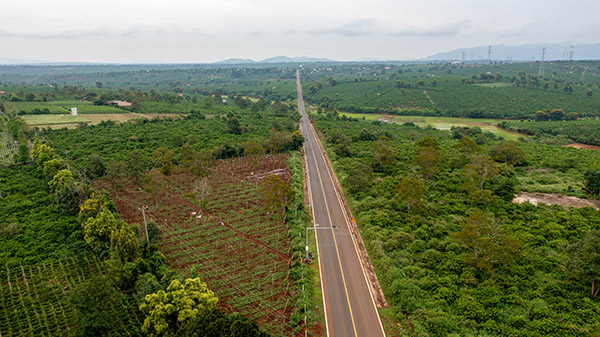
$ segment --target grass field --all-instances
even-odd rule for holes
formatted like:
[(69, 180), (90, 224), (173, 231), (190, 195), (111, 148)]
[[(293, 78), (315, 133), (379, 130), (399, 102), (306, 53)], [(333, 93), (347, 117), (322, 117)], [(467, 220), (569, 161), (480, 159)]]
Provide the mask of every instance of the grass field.
[(479, 84), (474, 84), (474, 85), (482, 87), (492, 88), (509, 87), (513, 85), (512, 83), (483, 83)]
[(70, 107), (77, 107), (78, 113), (91, 114), (121, 113), (125, 110), (105, 105), (101, 106), (94, 105), (90, 102), (80, 101), (56, 101), (54, 102), (6, 102), (5, 105), (7, 111), (18, 113), (22, 111), (28, 114), (37, 109), (39, 110), (48, 109), (50, 114), (63, 114), (70, 113)]
[(21, 118), (29, 125), (42, 125), (65, 124), (75, 124), (83, 122), (87, 123), (91, 121), (82, 116), (72, 116), (68, 114), (61, 114), (59, 115), (25, 115)]
[(506, 139), (515, 140), (524, 136), (501, 129), (496, 125), (507, 119), (483, 119), (452, 117), (435, 117), (413, 116), (403, 116), (380, 114), (370, 114), (348, 113), (342, 113), (348, 117), (370, 120), (376, 120), (395, 123), (404, 123), (411, 122), (422, 127), (430, 126), (437, 129), (444, 130), (450, 130), (452, 126), (469, 127), (478, 127), (485, 131), (489, 131), (505, 138)]
[(77, 127), (78, 123), (85, 123), (89, 125), (95, 125), (100, 123), (103, 121), (111, 120), (120, 123), (128, 121), (137, 118), (143, 118), (152, 119), (157, 117), (162, 118), (178, 118), (182, 115), (176, 114), (148, 114), (126, 113), (119, 113), (101, 114), (98, 113), (94, 114), (90, 114), (74, 116), (66, 114), (56, 115), (52, 114), (48, 115), (25, 115), (21, 118), (29, 125), (40, 127), (50, 127), (51, 129), (66, 128), (71, 129)]

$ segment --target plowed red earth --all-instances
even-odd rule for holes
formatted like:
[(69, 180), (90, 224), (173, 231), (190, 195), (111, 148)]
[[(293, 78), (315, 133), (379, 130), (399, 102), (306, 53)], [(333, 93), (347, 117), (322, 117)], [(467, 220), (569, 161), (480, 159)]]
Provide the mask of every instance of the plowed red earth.
[[(104, 179), (94, 181), (92, 187), (110, 193), (122, 218), (130, 224), (143, 224), (141, 205), (148, 205), (147, 219), (156, 223), (162, 232), (161, 250), (167, 258), (169, 266), (189, 275), (193, 272), (200, 277), (218, 297), (220, 307), (229, 312), (240, 312), (256, 322), (274, 336), (290, 336), (294, 335), (289, 323), (293, 308), (288, 304), (293, 294), (290, 285), (289, 272), (292, 259), (287, 224), (283, 221), (282, 210), (271, 215), (265, 210), (259, 187), (262, 180), (269, 174), (277, 174), (287, 183), (292, 176), (285, 162), (286, 154), (268, 155), (255, 159), (239, 158), (216, 161), (209, 174), (210, 193), (206, 209), (202, 211), (183, 195), (192, 191), (195, 177), (183, 168), (179, 167), (165, 179), (164, 189), (156, 202), (142, 187), (126, 182), (117, 190)], [(320, 333), (322, 329), (316, 325), (311, 333)], [(193, 212), (203, 216), (199, 219)], [(297, 335), (304, 335), (303, 329)]]

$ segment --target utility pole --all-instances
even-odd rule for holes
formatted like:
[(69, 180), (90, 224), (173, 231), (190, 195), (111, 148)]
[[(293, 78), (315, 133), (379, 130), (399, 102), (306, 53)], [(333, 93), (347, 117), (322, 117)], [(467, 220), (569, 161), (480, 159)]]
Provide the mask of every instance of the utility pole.
[(538, 75), (540, 76), (544, 76), (545, 72), (544, 65), (546, 49), (545, 47), (543, 48), (542, 49), (542, 53), (541, 62)]
[(145, 228), (145, 232), (147, 243), (148, 245), (149, 243), (149, 238), (147, 226), (147, 222), (145, 214), (145, 210), (149, 207), (145, 205), (140, 208), (138, 208), (142, 211)]

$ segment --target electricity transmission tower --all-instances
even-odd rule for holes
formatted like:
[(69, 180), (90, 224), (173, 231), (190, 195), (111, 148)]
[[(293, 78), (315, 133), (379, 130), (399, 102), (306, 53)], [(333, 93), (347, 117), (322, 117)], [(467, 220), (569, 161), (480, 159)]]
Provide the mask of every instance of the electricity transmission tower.
[(542, 54), (540, 66), (538, 75), (540, 76), (544, 76), (545, 72), (544, 64), (545, 58), (546, 48), (542, 48)]
[(574, 47), (573, 43), (572, 45), (571, 43), (571, 48), (569, 54), (569, 61), (573, 61)]
[(492, 60), (491, 54), (492, 52), (492, 45), (489, 45), (488, 48), (488, 60), (491, 64)]

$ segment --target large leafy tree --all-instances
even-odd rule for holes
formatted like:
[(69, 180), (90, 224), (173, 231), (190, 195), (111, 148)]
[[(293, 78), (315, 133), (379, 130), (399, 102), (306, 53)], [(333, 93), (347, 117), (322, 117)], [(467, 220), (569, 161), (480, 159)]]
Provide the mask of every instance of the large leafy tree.
[(517, 142), (510, 140), (498, 144), (491, 149), (491, 154), (494, 159), (499, 162), (506, 163), (513, 166), (525, 160), (526, 156), (525, 152), (519, 148)]
[(73, 320), (75, 324), (75, 332), (77, 336), (104, 336), (113, 335), (124, 328), (121, 317), (115, 315), (115, 309), (121, 308), (123, 305), (124, 296), (112, 283), (108, 276), (103, 275), (96, 278), (91, 278), (87, 281), (76, 288), (71, 295), (70, 299), (70, 303), (73, 310)]
[(361, 162), (357, 162), (350, 168), (346, 177), (343, 182), (348, 189), (349, 193), (367, 192), (369, 187), (373, 181), (372, 180), (373, 172), (370, 166), (365, 164)]
[(393, 148), (391, 140), (385, 136), (380, 136), (375, 143), (371, 144), (371, 149), (373, 153), (372, 166), (375, 171), (381, 172), (388, 171), (392, 168), (395, 163), (397, 158), (397, 154)]
[(272, 174), (266, 177), (261, 187), (261, 191), (264, 198), (264, 202), (265, 208), (271, 212), (275, 212), (279, 210), (286, 205), (292, 200), (294, 196), (294, 192), (290, 188), (278, 175)]
[(426, 189), (422, 181), (416, 178), (404, 178), (397, 185), (395, 190), (396, 194), (401, 200), (405, 201), (409, 212), (412, 210), (420, 210), (423, 206), (423, 196), (426, 192)]
[(464, 158), (466, 159), (470, 157), (472, 155), (481, 151), (481, 150), (478, 144), (473, 140), (469, 137), (463, 135), (462, 137), (455, 146), (456, 149), (461, 152)]
[(105, 208), (94, 218), (89, 218), (83, 223), (84, 235), (85, 241), (93, 247), (95, 247), (99, 244), (107, 245), (110, 241), (110, 238), (113, 231), (117, 230), (118, 226), (117, 220), (111, 211)]
[(472, 198), (483, 198), (486, 194), (484, 190), (485, 183), (492, 177), (496, 176), (499, 172), (497, 165), (494, 161), (485, 156), (479, 155), (472, 157), (471, 163), (465, 166), (462, 175), (464, 179), (463, 187)]
[(44, 145), (38, 137), (33, 144), (32, 157), (41, 171), (43, 168), (43, 164), (47, 161), (55, 158), (56, 156), (55, 152), (53, 148), (45, 144)]
[(142, 328), (143, 332), (147, 333), (151, 336), (166, 336), (174, 333), (186, 323), (190, 323), (203, 316), (209, 314), (215, 310), (218, 299), (210, 289), (198, 278), (186, 279), (184, 284), (177, 280), (173, 280), (168, 287), (166, 291), (161, 290), (156, 293), (150, 294), (145, 296), (142, 303), (139, 308), (146, 316)]
[(68, 169), (62, 169), (57, 172), (52, 179), (48, 183), (50, 193), (55, 193), (61, 191), (66, 185), (74, 182), (72, 174)]
[(513, 262), (517, 255), (520, 245), (518, 241), (510, 236), (507, 231), (503, 230), (498, 223), (490, 219), (483, 213), (478, 211), (469, 216), (461, 227), (461, 231), (451, 234), (451, 237), (457, 242), (464, 246), (468, 251), (465, 257), (466, 262), (481, 270), (491, 270), (494, 265), (500, 263), (507, 264)]
[(50, 181), (56, 174), (59, 171), (67, 168), (65, 161), (59, 158), (55, 158), (47, 161), (43, 163), (42, 168), (42, 173), (44, 177), (47, 181)]
[(159, 147), (153, 152), (152, 157), (152, 161), (155, 167), (159, 169), (162, 174), (169, 175), (173, 167), (173, 156), (174, 152), (166, 147)]
[(441, 165), (444, 161), (444, 160), (439, 151), (434, 147), (428, 146), (419, 147), (417, 154), (414, 159), (414, 163), (420, 167), (421, 176), (426, 180), (430, 179), (432, 177), (436, 174), (441, 171)]
[(584, 173), (585, 185), (586, 187), (591, 193), (600, 194), (600, 170), (596, 171), (587, 171)]
[(135, 186), (140, 185), (143, 175), (147, 168), (147, 160), (145, 156), (138, 150), (134, 150), (129, 154), (129, 159), (126, 163), (126, 173), (128, 178), (132, 181)]
[(588, 285), (590, 290), (590, 297), (596, 297), (600, 292), (600, 230), (592, 230), (585, 235), (579, 242), (576, 242), (570, 246), (568, 251), (569, 261), (568, 263), (570, 274)]
[(127, 172), (126, 166), (123, 162), (119, 161), (110, 161), (107, 167), (106, 172), (106, 178), (109, 183), (114, 187), (114, 191), (118, 198), (118, 191), (121, 186), (126, 176)]
[(119, 229), (113, 231), (110, 236), (111, 242), (111, 252), (114, 257), (123, 263), (135, 261), (140, 255), (139, 244), (135, 233), (132, 229), (128, 224), (123, 223)]
[(144, 185), (146, 192), (150, 193), (154, 203), (155, 203), (155, 207), (158, 207), (160, 199), (160, 196), (164, 190), (165, 186), (165, 178), (159, 169), (155, 168), (149, 171), (144, 180)]

